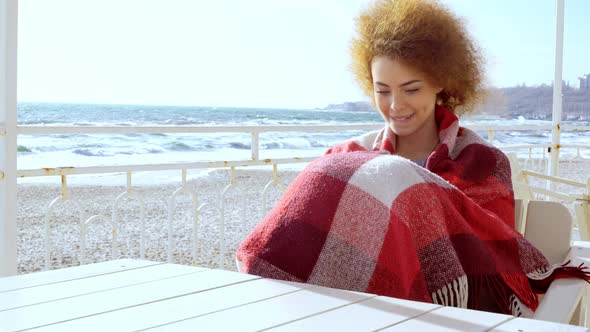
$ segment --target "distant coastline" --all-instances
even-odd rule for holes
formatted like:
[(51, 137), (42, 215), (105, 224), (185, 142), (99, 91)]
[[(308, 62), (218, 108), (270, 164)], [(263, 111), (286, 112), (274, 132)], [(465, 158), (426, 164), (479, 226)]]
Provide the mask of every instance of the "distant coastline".
[(351, 112), (374, 112), (375, 108), (373, 107), (372, 103), (364, 101), (359, 101), (355, 102), (347, 102), (336, 104), (330, 104), (320, 110), (338, 111)]

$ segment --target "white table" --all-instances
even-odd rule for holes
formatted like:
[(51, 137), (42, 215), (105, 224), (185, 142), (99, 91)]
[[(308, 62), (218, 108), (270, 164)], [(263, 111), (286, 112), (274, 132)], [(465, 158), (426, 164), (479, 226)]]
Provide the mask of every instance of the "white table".
[(9, 331), (31, 329), (35, 331), (124, 331), (150, 329), (161, 331), (295, 331), (371, 331), (380, 329), (387, 331), (586, 331), (586, 328), (517, 318), (510, 316), (441, 306), (303, 284), (267, 279), (234, 272), (138, 260), (124, 259), (57, 270), (0, 278), (0, 331)]

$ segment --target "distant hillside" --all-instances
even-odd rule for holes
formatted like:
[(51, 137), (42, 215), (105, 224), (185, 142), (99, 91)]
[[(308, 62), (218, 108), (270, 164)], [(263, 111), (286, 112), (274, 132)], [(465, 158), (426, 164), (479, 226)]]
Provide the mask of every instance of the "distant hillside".
[[(545, 85), (528, 87), (523, 85), (523, 86), (490, 89), (486, 103), (479, 108), (478, 113), (492, 115), (507, 118), (515, 118), (522, 116), (528, 119), (550, 119), (552, 112), (553, 86)], [(567, 86), (563, 86), (563, 105), (562, 120), (577, 120), (590, 121), (590, 90), (581, 90)], [(358, 101), (360, 102), (348, 102), (340, 104), (331, 104), (322, 109), (337, 110), (355, 112), (367, 112), (375, 110), (370, 102)]]
[[(553, 103), (553, 87), (548, 85), (541, 85), (533, 87), (520, 86), (490, 90), (490, 95), (486, 103), (481, 109), (481, 113), (490, 114), (495, 114), (504, 117), (514, 118), (519, 116), (523, 116), (528, 119), (551, 119)], [(590, 120), (590, 90), (582, 90), (564, 86), (563, 90), (562, 105), (562, 120)]]
[(375, 110), (373, 106), (370, 102), (360, 101), (356, 102), (347, 102), (339, 104), (331, 104), (321, 109), (326, 110), (335, 110), (351, 112), (371, 112)]

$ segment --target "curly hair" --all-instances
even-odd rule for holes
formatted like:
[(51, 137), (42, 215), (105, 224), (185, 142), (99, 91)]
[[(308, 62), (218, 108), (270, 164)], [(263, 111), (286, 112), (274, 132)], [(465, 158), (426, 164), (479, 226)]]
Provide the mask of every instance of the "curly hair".
[(393, 59), (397, 59), (423, 73), (434, 83), (444, 88), (437, 96), (437, 103), (443, 104), (457, 114), (471, 111), (473, 107), (482, 101), (484, 96), (483, 81), (483, 58), (480, 50), (467, 33), (462, 21), (436, 0), (377, 0), (357, 17), (357, 36), (353, 38), (351, 45), (352, 69), (357, 81), (365, 93), (374, 101), (373, 81), (371, 71), (371, 61), (376, 56), (387, 56)]

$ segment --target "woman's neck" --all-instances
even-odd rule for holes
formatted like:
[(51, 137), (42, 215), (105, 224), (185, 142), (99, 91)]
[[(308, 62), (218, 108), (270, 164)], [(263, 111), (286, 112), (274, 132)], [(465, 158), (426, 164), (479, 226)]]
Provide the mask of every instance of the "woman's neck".
[(429, 156), (439, 143), (438, 128), (435, 120), (427, 123), (421, 128), (412, 134), (407, 136), (396, 136), (396, 154), (411, 160), (421, 160), (425, 159)]

